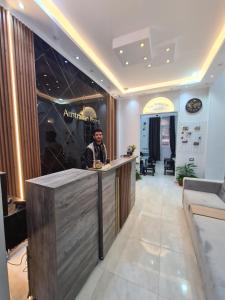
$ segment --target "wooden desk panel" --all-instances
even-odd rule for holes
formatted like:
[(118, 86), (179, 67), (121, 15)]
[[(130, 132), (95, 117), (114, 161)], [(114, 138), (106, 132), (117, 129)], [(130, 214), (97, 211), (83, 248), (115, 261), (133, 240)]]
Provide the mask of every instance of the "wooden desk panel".
[(56, 173), (39, 178), (31, 180), (27, 182), (27, 217), (28, 221), (29, 273), (31, 294), (38, 300), (74, 300), (79, 291), (98, 262), (98, 248), (99, 244), (98, 237), (98, 177), (96, 172), (71, 169), (63, 172)]

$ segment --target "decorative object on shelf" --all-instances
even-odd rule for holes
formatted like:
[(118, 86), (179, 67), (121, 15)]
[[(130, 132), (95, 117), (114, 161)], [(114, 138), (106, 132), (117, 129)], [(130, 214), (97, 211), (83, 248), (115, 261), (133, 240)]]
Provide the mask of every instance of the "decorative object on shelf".
[(132, 156), (136, 148), (136, 146), (134, 145), (129, 145), (127, 150), (127, 154), (128, 156)]
[(200, 111), (200, 110), (202, 107), (202, 101), (200, 99), (196, 98), (193, 98), (191, 99), (187, 102), (186, 107), (185, 106), (187, 112), (191, 113), (195, 113), (199, 111)]
[(192, 163), (188, 163), (183, 166), (180, 166), (176, 168), (177, 176), (176, 174), (176, 179), (179, 185), (182, 186), (183, 186), (183, 181), (184, 177), (197, 178), (195, 171), (196, 165)]
[(199, 126), (197, 126), (193, 129), (196, 131), (200, 131), (201, 127)]
[(195, 146), (199, 146), (199, 142), (194, 142), (193, 145)]
[[(188, 131), (189, 129), (189, 127), (185, 126), (183, 127), (183, 131)], [(183, 133), (183, 132), (182, 131), (182, 133)]]

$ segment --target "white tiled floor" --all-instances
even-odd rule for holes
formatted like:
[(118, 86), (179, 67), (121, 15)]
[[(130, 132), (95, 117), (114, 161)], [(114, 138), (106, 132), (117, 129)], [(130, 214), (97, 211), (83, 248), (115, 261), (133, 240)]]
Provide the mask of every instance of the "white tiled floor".
[[(204, 300), (201, 286), (201, 282), (191, 242), (182, 207), (182, 189), (176, 185), (174, 177), (170, 176), (164, 176), (160, 166), (159, 166), (154, 177), (148, 176), (137, 182), (136, 203), (128, 219), (111, 248), (105, 259), (96, 267), (78, 296), (75, 300), (188, 300)], [(25, 300), (28, 288), (27, 285), (26, 258), (24, 257), (21, 267), (8, 265), (9, 271), (11, 294), (11, 300)], [(11, 261), (15, 263), (19, 263), (25, 252), (26, 243), (18, 247), (12, 255)]]
[(96, 268), (76, 299), (77, 300), (171, 300), (204, 300), (198, 269), (183, 211), (182, 204), (182, 189), (176, 185), (174, 177), (170, 176), (164, 176), (159, 167), (154, 177), (148, 176), (137, 182), (136, 203), (124, 227), (118, 236), (106, 257)]

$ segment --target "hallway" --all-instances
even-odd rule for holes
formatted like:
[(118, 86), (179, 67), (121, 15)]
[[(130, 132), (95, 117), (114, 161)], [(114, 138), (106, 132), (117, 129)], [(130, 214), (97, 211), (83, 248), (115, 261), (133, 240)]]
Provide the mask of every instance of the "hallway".
[(194, 300), (205, 300), (201, 288), (201, 282), (191, 241), (189, 235), (188, 229), (186, 225), (182, 207), (182, 188), (176, 185), (174, 177), (161, 175), (162, 171), (158, 168), (154, 177), (150, 176), (146, 176), (137, 182), (136, 199), (136, 204), (124, 227), (117, 238), (104, 261), (98, 265), (81, 291), (76, 300), (169, 300), (179, 300), (183, 299)]

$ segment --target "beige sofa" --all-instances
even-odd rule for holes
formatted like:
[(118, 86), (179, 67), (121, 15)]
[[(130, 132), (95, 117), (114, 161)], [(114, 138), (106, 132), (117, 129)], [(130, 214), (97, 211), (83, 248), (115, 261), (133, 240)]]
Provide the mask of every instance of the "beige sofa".
[(225, 300), (225, 221), (210, 217), (194, 214), (191, 213), (190, 205), (198, 205), (225, 210), (225, 182), (211, 181), (200, 179), (184, 178), (183, 197), (183, 204), (186, 217), (189, 227), (198, 263), (202, 277), (206, 299), (209, 300)]

